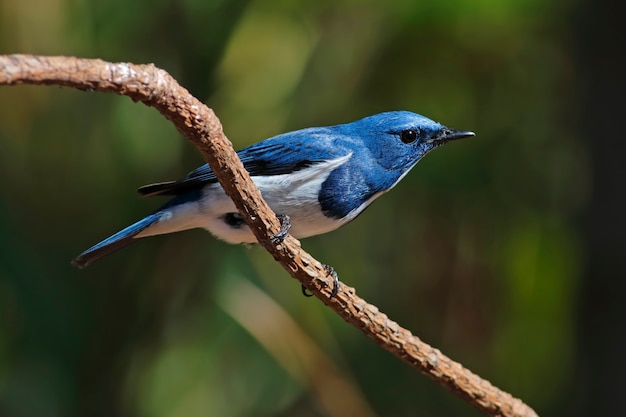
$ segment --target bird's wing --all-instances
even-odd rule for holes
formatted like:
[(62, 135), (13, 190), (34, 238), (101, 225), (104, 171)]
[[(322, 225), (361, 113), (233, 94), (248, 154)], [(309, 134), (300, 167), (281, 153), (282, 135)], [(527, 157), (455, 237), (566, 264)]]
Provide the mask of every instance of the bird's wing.
[[(316, 138), (310, 136), (298, 138), (290, 138), (290, 140), (266, 140), (240, 150), (238, 154), (244, 166), (251, 176), (271, 176), (291, 173), (308, 167), (312, 165), (342, 156), (349, 152), (345, 149), (334, 146), (329, 146), (329, 139), (324, 136)], [(217, 182), (217, 178), (209, 166), (205, 164), (191, 172), (184, 178), (178, 181), (164, 182), (146, 185), (139, 188), (138, 192), (143, 196), (164, 195), (177, 195), (203, 186), (207, 184)]]

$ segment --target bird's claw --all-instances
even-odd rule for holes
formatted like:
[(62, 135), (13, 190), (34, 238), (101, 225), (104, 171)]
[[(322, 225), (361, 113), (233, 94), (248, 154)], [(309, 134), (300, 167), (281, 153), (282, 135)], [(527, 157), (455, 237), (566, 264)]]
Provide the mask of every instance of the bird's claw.
[(280, 223), (280, 229), (275, 235), (270, 238), (270, 240), (273, 244), (277, 244), (282, 243), (287, 236), (291, 228), (291, 224), (290, 217), (285, 214), (277, 214), (276, 216)]
[(302, 284), (301, 285), (301, 289), (302, 293), (305, 297), (309, 297), (313, 296), (313, 293), (307, 291), (309, 290)]
[[(339, 286), (339, 282), (338, 275), (332, 266), (323, 263), (323, 265), (328, 274), (332, 275), (333, 279), (333, 287), (330, 295), (330, 299), (334, 298), (338, 293)], [(302, 294), (306, 297), (310, 297), (314, 295), (310, 292), (308, 292), (308, 289), (303, 285), (301, 285)]]
[(330, 297), (331, 299), (335, 297), (338, 293), (339, 287), (339, 282), (338, 275), (332, 266), (325, 264), (323, 264), (324, 267), (328, 274), (332, 275), (333, 279), (333, 287), (331, 291)]

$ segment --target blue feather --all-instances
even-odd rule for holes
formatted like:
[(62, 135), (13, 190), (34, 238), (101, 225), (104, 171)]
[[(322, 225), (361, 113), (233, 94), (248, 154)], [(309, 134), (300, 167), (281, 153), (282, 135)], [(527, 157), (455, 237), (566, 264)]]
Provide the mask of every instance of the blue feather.
[(88, 249), (83, 252), (72, 261), (72, 264), (80, 268), (83, 268), (102, 257), (120, 249), (135, 241), (134, 236), (159, 221), (160, 214), (157, 212), (146, 217), (111, 236)]
[[(377, 114), (351, 123), (334, 126), (304, 129), (279, 135), (239, 150), (238, 155), (267, 202), (276, 213), (288, 216), (291, 220), (291, 234), (298, 239), (332, 231), (356, 218), (375, 199), (392, 188), (430, 151), (452, 140), (473, 136), (472, 132), (451, 130), (421, 115), (404, 111)], [(171, 195), (175, 197), (154, 213), (99, 243), (78, 256), (72, 263), (82, 267), (143, 237), (195, 228), (205, 228), (219, 238), (232, 243), (253, 243), (257, 240), (242, 220), (232, 201), (227, 197), (209, 166), (204, 164), (180, 180), (147, 185), (138, 190), (141, 195)]]

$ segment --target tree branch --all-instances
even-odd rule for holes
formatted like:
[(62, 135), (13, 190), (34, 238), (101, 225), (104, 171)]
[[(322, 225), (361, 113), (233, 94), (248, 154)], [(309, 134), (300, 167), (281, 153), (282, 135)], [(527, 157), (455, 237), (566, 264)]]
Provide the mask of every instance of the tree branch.
[(37, 85), (58, 85), (89, 91), (114, 92), (155, 108), (175, 125), (180, 132), (199, 150), (216, 175), (221, 185), (240, 211), (261, 245), (293, 276), (346, 321), (355, 326), (382, 347), (490, 416), (510, 416), (523, 417), (536, 416), (535, 412), (520, 400), (499, 389), (425, 343), (390, 319), (376, 307), (357, 296), (354, 289), (341, 284), (337, 296), (331, 299), (332, 279), (323, 265), (302, 249), (298, 240), (290, 236), (275, 246), (270, 239), (280, 228), (279, 222), (251, 180), (224, 133), (220, 122), (214, 112), (184, 89), (166, 72), (152, 65), (136, 65), (128, 63), (111, 63), (100, 60), (24, 55), (0, 56), (0, 85), (32, 84)]

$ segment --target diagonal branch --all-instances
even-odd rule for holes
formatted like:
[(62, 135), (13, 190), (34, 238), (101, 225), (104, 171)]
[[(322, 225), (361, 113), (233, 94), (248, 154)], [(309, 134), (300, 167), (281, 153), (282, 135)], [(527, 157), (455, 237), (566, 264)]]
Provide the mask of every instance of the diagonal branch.
[(490, 416), (510, 416), (523, 417), (536, 416), (535, 412), (522, 401), (499, 389), (425, 343), (355, 294), (355, 290), (342, 284), (336, 297), (330, 298), (332, 279), (323, 265), (302, 249), (298, 240), (289, 236), (280, 244), (273, 244), (270, 237), (280, 230), (280, 224), (254, 184), (223, 132), (221, 124), (214, 112), (184, 89), (166, 72), (152, 65), (137, 65), (126, 63), (110, 63), (101, 60), (24, 55), (0, 56), (0, 85), (32, 84), (37, 85), (61, 85), (82, 90), (109, 92), (127, 96), (155, 108), (175, 125), (180, 132), (199, 150), (216, 175), (221, 185), (240, 211), (260, 243), (286, 270), (346, 321), (355, 326), (382, 347)]

